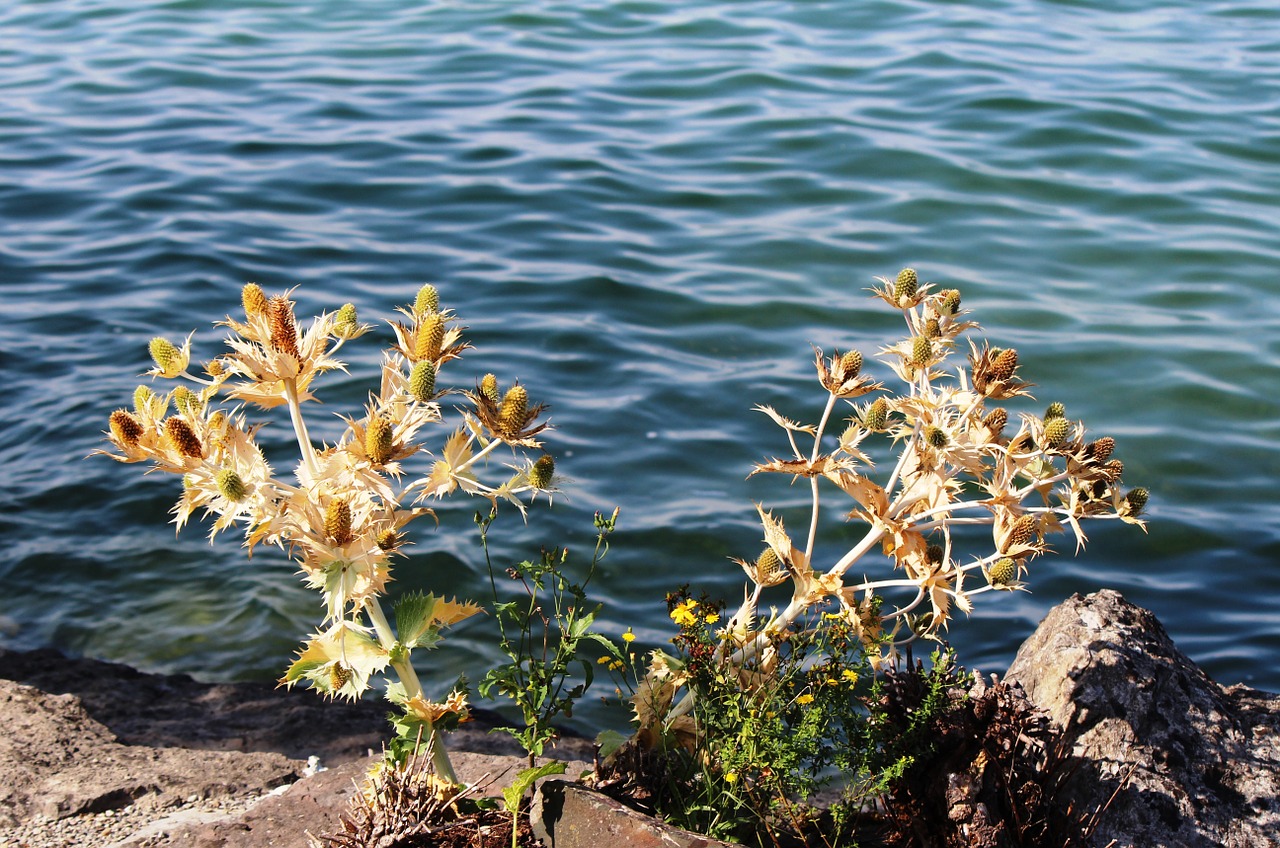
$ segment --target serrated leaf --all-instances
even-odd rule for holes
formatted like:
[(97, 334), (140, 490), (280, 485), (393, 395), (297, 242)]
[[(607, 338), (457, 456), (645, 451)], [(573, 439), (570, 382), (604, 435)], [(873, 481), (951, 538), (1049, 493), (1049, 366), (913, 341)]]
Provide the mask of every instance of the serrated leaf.
[(418, 639), (432, 626), (433, 614), (438, 600), (434, 595), (414, 592), (399, 599), (395, 604), (394, 613), (398, 638), (408, 647), (419, 647)]
[(518, 813), (520, 801), (536, 780), (555, 774), (565, 774), (567, 766), (561, 761), (552, 761), (539, 766), (521, 771), (510, 786), (503, 789), (503, 796), (507, 811), (513, 814)]

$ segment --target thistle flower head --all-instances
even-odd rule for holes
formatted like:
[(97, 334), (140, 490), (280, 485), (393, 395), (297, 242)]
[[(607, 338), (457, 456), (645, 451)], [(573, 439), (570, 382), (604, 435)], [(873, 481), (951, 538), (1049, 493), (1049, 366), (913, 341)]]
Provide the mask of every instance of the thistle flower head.
[(175, 450), (183, 456), (195, 459), (202, 459), (204, 454), (202, 444), (188, 423), (179, 417), (174, 416), (165, 420), (164, 425), (165, 433)]
[(250, 282), (244, 285), (242, 289), (242, 304), (246, 317), (252, 318), (253, 316), (267, 313), (269, 304), (267, 296), (264, 291), (258, 284)]
[(129, 410), (117, 409), (110, 415), (109, 422), (110, 432), (121, 446), (136, 446), (144, 433), (143, 427)]
[(528, 475), (530, 485), (537, 489), (549, 489), (554, 475), (555, 465), (553, 457), (549, 454), (542, 454), (533, 464)]
[(423, 316), (432, 313), (437, 313), (440, 309), (439, 295), (436, 287), (430, 284), (424, 284), (419, 290), (415, 299), (413, 310), (415, 316)]
[(847, 380), (858, 376), (861, 370), (863, 363), (863, 358), (861, 353), (856, 350), (847, 351), (840, 359), (838, 371), (843, 380)]
[(301, 362), (302, 356), (298, 346), (298, 332), (292, 304), (286, 297), (278, 296), (269, 299), (266, 311), (269, 321), (271, 347), (275, 350), (288, 355)]
[(391, 460), (393, 449), (393, 424), (386, 418), (379, 415), (370, 418), (365, 433), (365, 453), (374, 465), (384, 465)]
[(943, 292), (940, 301), (940, 307), (943, 315), (953, 316), (959, 313), (961, 302), (961, 293), (955, 289), (950, 289)]
[(1013, 588), (1017, 582), (1018, 570), (1018, 565), (1015, 559), (1008, 557), (1003, 557), (990, 565), (986, 570), (986, 576), (989, 584), (995, 588)]
[(423, 402), (431, 401), (435, 396), (436, 378), (436, 368), (433, 362), (429, 360), (423, 360), (416, 363), (411, 370), (408, 382), (409, 392), (414, 399)]
[(515, 439), (524, 428), (529, 419), (528, 395), (523, 386), (515, 384), (504, 395), (498, 412), (497, 423), (497, 434), (506, 439)]
[(1006, 409), (998, 407), (990, 411), (983, 420), (983, 424), (986, 429), (990, 431), (992, 435), (998, 437), (1006, 426), (1008, 421), (1008, 413)]
[(929, 425), (924, 428), (923, 434), (925, 441), (931, 446), (938, 449), (945, 447), (949, 443), (949, 438), (946, 432), (941, 428), (935, 425)]
[(218, 471), (215, 475), (215, 484), (218, 490), (227, 500), (239, 503), (248, 495), (247, 488), (242, 478), (234, 469), (225, 468)]
[(1131, 516), (1137, 516), (1142, 512), (1147, 504), (1149, 497), (1149, 493), (1147, 489), (1142, 487), (1138, 487), (1127, 492), (1124, 498), (1124, 503), (1127, 508), (1127, 514)]
[(1065, 407), (1063, 403), (1059, 402), (1053, 402), (1048, 405), (1043, 416), (1043, 420), (1047, 422), (1053, 419), (1065, 417)]
[(863, 424), (866, 429), (873, 431), (880, 431), (884, 430), (887, 423), (888, 409), (888, 403), (882, 396), (870, 404), (866, 410), (863, 420)]
[(148, 372), (153, 375), (171, 379), (183, 373), (189, 364), (190, 340), (180, 349), (168, 340), (162, 337), (154, 337), (149, 344), (149, 354), (157, 367)]
[(923, 367), (928, 365), (932, 359), (933, 353), (933, 347), (930, 339), (923, 335), (917, 335), (912, 340), (911, 362), (917, 366)]
[(1092, 442), (1087, 446), (1086, 451), (1088, 458), (1092, 459), (1099, 462), (1105, 462), (1112, 454), (1115, 447), (1115, 439), (1108, 436), (1104, 436)]
[(894, 298), (900, 305), (904, 305), (915, 298), (918, 291), (918, 277), (916, 271), (911, 268), (904, 268), (897, 275), (894, 286)]
[(1070, 423), (1065, 417), (1053, 417), (1046, 420), (1044, 431), (1045, 447), (1052, 449), (1059, 448), (1065, 443), (1070, 432)]
[(348, 340), (356, 338), (363, 334), (367, 328), (360, 325), (358, 319), (358, 312), (356, 306), (349, 302), (343, 304), (337, 311), (334, 316), (332, 331), (335, 337)]
[(500, 403), (500, 394), (498, 381), (496, 377), (493, 373), (486, 373), (481, 380), (479, 386), (479, 392), (493, 403), (496, 404)]
[(923, 336), (928, 339), (938, 339), (942, 335), (940, 322), (935, 318), (928, 318), (925, 322), (923, 329)]
[(352, 511), (348, 501), (341, 498), (334, 498), (327, 504), (324, 516), (324, 528), (325, 536), (336, 546), (340, 547), (349, 544), (354, 538), (352, 530)]
[(413, 353), (413, 360), (418, 361), (426, 360), (434, 361), (440, 358), (446, 329), (444, 316), (438, 313), (433, 312), (424, 315), (416, 330)]

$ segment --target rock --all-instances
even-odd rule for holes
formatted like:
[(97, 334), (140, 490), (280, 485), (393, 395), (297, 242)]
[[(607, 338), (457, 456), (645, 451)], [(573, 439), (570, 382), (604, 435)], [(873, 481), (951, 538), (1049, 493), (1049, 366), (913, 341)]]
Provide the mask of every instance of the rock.
[(1103, 591), (1083, 598), (1077, 595), (1052, 610), (1018, 653), (1005, 678), (1021, 683), (1029, 697), (1061, 727), (1081, 766), (1068, 782), (1063, 802), (1086, 814), (1100, 809), (1090, 844), (1158, 848), (1237, 848), (1280, 845), (1280, 697), (1241, 686), (1219, 686), (1177, 649), (1154, 614), (1126, 602), (1116, 591)]
[(611, 798), (577, 783), (560, 780), (546, 780), (535, 791), (531, 814), (533, 833), (549, 848), (603, 848), (607, 846), (626, 846), (630, 848), (741, 848), (734, 845), (679, 829), (633, 810)]

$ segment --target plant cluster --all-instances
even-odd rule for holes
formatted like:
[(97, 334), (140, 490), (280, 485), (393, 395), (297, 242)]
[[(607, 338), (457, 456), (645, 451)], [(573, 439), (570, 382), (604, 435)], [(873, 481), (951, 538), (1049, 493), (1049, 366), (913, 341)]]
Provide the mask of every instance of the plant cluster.
[[(765, 548), (755, 557), (735, 560), (750, 580), (741, 603), (731, 614), (683, 597), (670, 613), (681, 630), (674, 653), (654, 651), (632, 701), (638, 727), (634, 744), (699, 751), (706, 781), (735, 775), (743, 784), (720, 792), (721, 798), (802, 795), (808, 787), (797, 781), (776, 783), (781, 770), (735, 769), (732, 729), (772, 714), (777, 723), (773, 731), (753, 729), (752, 739), (778, 738), (788, 747), (769, 756), (785, 763), (822, 757), (824, 740), (792, 728), (803, 717), (780, 708), (752, 713), (766, 703), (786, 706), (820, 698), (807, 670), (833, 668), (861, 675), (860, 660), (877, 671), (918, 638), (939, 640), (957, 610), (968, 613), (980, 594), (1021, 589), (1035, 561), (1050, 552), (1048, 536), (1069, 530), (1081, 548), (1083, 520), (1116, 519), (1141, 526), (1146, 489), (1123, 489), (1114, 438), (1086, 439), (1084, 424), (1068, 418), (1062, 403), (1050, 403), (1042, 415), (1020, 413), (1015, 420), (1003, 403), (1029, 396), (1030, 384), (1020, 378), (1017, 350), (968, 341), (968, 361), (949, 369), (962, 337), (977, 326), (966, 319), (958, 290), (921, 285), (914, 269), (904, 269), (893, 281), (882, 279), (872, 294), (903, 315), (908, 335), (878, 353), (903, 386), (895, 395), (863, 372), (864, 357), (856, 350), (816, 355), (815, 369), (826, 400), (817, 424), (792, 422), (770, 407), (758, 407), (786, 433), (791, 455), (758, 463), (750, 474), (782, 474), (807, 483), (810, 501), (805, 533), (797, 543), (776, 515), (757, 503)], [(817, 544), (827, 485), (848, 499), (838, 513), (865, 526), (860, 540), (820, 563)], [(863, 443), (873, 437), (887, 439), (897, 457), (879, 483)], [(783, 608), (765, 605), (774, 586), (791, 588)], [(876, 559), (890, 574), (871, 579), (861, 569)], [(853, 410), (845, 422), (834, 421), (841, 402)], [(720, 623), (710, 636), (690, 626)]]
[[(458, 492), (526, 509), (521, 497), (554, 492), (554, 460), (537, 451), (543, 405), (531, 405), (526, 389), (517, 382), (502, 391), (495, 376), (487, 373), (472, 391), (461, 392), (460, 422), (444, 430), (433, 451), (425, 449), (426, 433), (446, 422), (439, 376), (469, 346), (456, 316), (441, 306), (436, 288), (426, 284), (391, 326), (396, 340), (382, 355), (379, 385), (359, 414), (344, 418), (347, 427), (334, 445), (316, 445), (309, 435), (303, 405), (314, 400), (318, 377), (345, 368), (336, 352), (373, 328), (360, 323), (352, 303), (322, 314), (304, 329), (287, 294), (271, 297), (251, 282), (242, 291), (243, 318), (226, 317), (228, 350), (206, 362), (198, 374), (191, 371), (191, 335), (179, 346), (160, 336), (151, 341), (152, 376), (173, 385), (167, 392), (139, 385), (131, 406), (111, 412), (107, 436), (117, 452), (106, 454), (124, 463), (145, 462), (182, 478), (182, 495), (173, 511), (180, 530), (198, 510), (213, 518), (210, 536), (239, 526), (250, 554), (260, 543), (287, 549), (307, 585), (323, 594), (326, 613), (320, 629), (307, 639), (280, 682), (290, 686), (302, 682), (330, 697), (360, 698), (378, 675), (394, 675), (386, 693), (397, 709), (389, 759), (402, 765), (423, 745), (430, 749), (433, 767), (442, 780), (457, 783), (439, 734), (467, 716), (467, 693), (458, 687), (442, 701), (432, 700), (424, 690), (410, 658), (415, 650), (436, 648), (445, 628), (480, 612), (478, 604), (415, 592), (396, 599), (389, 617), (384, 607), (394, 557), (403, 554), (411, 521), (435, 514), (428, 504)], [(269, 465), (259, 444), (260, 425), (248, 423), (243, 405), (287, 408), (300, 455), (292, 480), (282, 477)], [(480, 475), (485, 459), (506, 445), (515, 451), (515, 460), (498, 481), (485, 482)], [(410, 459), (429, 457), (423, 472), (410, 473)]]

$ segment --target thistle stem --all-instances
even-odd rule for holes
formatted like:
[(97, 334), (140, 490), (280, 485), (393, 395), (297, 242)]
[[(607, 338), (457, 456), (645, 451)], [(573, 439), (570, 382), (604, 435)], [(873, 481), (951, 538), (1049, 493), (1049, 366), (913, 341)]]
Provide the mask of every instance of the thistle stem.
[(282, 381), (283, 383), (292, 423), (298, 442), (303, 462), (313, 482), (318, 476), (318, 467), (316, 462), (315, 451), (309, 437), (305, 422), (301, 412), (299, 397), (295, 380), (291, 378)]
[[(454, 784), (459, 783), (440, 734), (435, 729), (432, 722), (428, 721), (426, 725), (428, 737), (428, 745), (435, 770), (438, 776)], [(382, 647), (389, 651), (397, 644), (397, 639), (379, 602), (375, 599), (371, 599), (364, 605), (364, 610), (373, 626)], [(409, 698), (423, 695), (421, 683), (408, 657), (398, 662), (392, 662), (392, 666), (399, 677)]]

